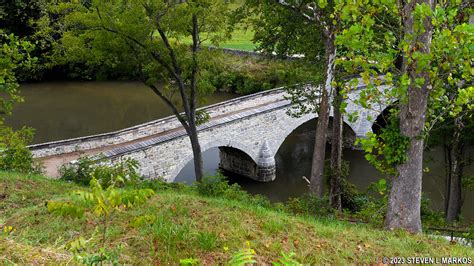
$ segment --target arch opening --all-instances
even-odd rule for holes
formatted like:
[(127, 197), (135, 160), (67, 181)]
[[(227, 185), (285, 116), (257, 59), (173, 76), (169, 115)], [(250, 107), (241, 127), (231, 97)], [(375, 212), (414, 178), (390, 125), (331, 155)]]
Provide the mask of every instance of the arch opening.
[[(317, 118), (313, 118), (303, 123), (292, 131), (285, 139), (279, 148), (275, 157), (277, 167), (276, 172), (277, 178), (275, 184), (275, 190), (280, 190), (279, 198), (284, 200), (288, 198), (294, 197), (308, 192), (308, 184), (303, 180), (303, 176), (310, 178), (312, 165)], [(345, 122), (343, 125), (343, 135), (345, 146), (343, 149), (343, 159), (349, 163), (349, 175), (347, 179), (361, 188), (366, 188), (372, 182), (376, 181), (379, 175), (376, 169), (365, 160), (363, 152), (354, 148), (354, 142), (356, 134), (350, 125)], [(330, 158), (331, 151), (330, 138), (326, 145), (326, 159)], [(332, 125), (330, 122), (328, 132), (332, 131)], [(277, 195), (272, 195), (273, 199)]]
[(251, 178), (252, 179), (258, 180), (258, 166), (256, 162), (248, 155), (244, 152), (238, 149), (232, 147), (226, 146), (222, 146), (218, 148), (219, 150), (219, 157), (220, 161), (219, 165), (219, 169), (225, 172), (231, 172), (231, 173)]
[[(316, 131), (317, 121), (317, 117), (305, 121), (297, 126), (291, 131), (284, 135), (284, 137), (281, 141), (276, 152), (277, 155), (280, 151), (281, 147), (288, 137), (292, 136), (292, 137), (308, 139), (310, 141), (314, 142), (314, 138)], [(344, 148), (353, 148), (357, 135), (352, 127), (347, 121), (343, 121), (343, 144)], [(328, 144), (330, 144), (332, 139), (332, 131), (333, 117), (330, 117), (329, 119), (327, 135)], [(309, 147), (304, 147), (305, 153), (309, 149), (312, 153), (313, 146)]]
[[(229, 174), (243, 176), (254, 179), (258, 170), (257, 164), (250, 154), (241, 149), (234, 147), (227, 143), (227, 145), (222, 145), (209, 143), (202, 146), (203, 167), (205, 175), (213, 175), (220, 171)], [(191, 185), (196, 179), (195, 177), (193, 155), (191, 151), (190, 154), (183, 159), (182, 162), (177, 164), (174, 171), (172, 181), (175, 182), (183, 182)]]
[(381, 133), (382, 129), (386, 127), (388, 124), (390, 120), (390, 116), (392, 111), (397, 107), (395, 106), (397, 102), (394, 103), (388, 106), (378, 115), (373, 123), (371, 128), (373, 133), (377, 134)]

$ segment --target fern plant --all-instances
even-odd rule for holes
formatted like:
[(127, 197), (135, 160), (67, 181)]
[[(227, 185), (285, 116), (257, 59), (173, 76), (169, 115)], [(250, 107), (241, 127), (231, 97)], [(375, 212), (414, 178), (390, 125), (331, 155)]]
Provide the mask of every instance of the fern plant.
[(255, 250), (250, 247), (250, 243), (248, 240), (246, 243), (246, 248), (243, 249), (237, 252), (232, 256), (230, 262), (229, 260), (228, 265), (235, 266), (240, 266), (251, 265), (256, 264), (255, 256), (256, 254)]
[(198, 265), (199, 261), (199, 259), (191, 258), (186, 258), (184, 259), (180, 259), (179, 264), (182, 266), (187, 266)]
[[(92, 213), (97, 218), (97, 224), (102, 224), (101, 237), (101, 246), (99, 255), (87, 256), (82, 259), (83, 263), (89, 264), (92, 260), (95, 264), (98, 260), (102, 261), (110, 259), (110, 255), (117, 252), (108, 252), (105, 250), (106, 236), (110, 218), (115, 211), (127, 209), (143, 203), (155, 193), (150, 189), (141, 189), (133, 190), (117, 189), (112, 185), (105, 190), (97, 179), (93, 178), (90, 182), (90, 191), (81, 190), (75, 191), (71, 193), (68, 201), (48, 201), (47, 206), (49, 212), (66, 217), (78, 218), (82, 218), (86, 212)], [(77, 253), (86, 249), (85, 246), (86, 242), (82, 237), (77, 240), (70, 243), (71, 251)], [(97, 232), (100, 228), (96, 227)]]
[(275, 266), (298, 266), (303, 265), (297, 261), (297, 260), (293, 258), (296, 254), (294, 252), (286, 253), (282, 252), (282, 257), (275, 262), (271, 263)]

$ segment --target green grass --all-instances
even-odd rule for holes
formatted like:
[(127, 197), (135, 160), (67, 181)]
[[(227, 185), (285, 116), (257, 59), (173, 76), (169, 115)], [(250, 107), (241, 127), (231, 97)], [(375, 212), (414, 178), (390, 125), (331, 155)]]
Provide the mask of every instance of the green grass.
[(247, 51), (254, 51), (256, 47), (252, 40), (254, 35), (254, 32), (250, 29), (246, 30), (242, 29), (236, 29), (232, 34), (232, 38), (229, 40), (221, 44), (220, 47), (240, 50)]
[[(223, 48), (227, 48), (240, 50), (247, 51), (255, 51), (256, 46), (253, 42), (254, 32), (251, 28), (247, 29), (243, 29), (239, 24), (235, 29), (232, 35), (231, 39), (219, 45)], [(231, 9), (236, 9), (243, 5), (244, 1), (238, 0), (231, 3)]]
[[(395, 256), (440, 257), (444, 256), (465, 257), (474, 257), (473, 249), (420, 235), (411, 235), (402, 231), (392, 232), (383, 231), (364, 225), (356, 225), (335, 220), (320, 220), (309, 217), (294, 216), (284, 212), (267, 208), (252, 206), (246, 203), (220, 198), (209, 198), (198, 195), (194, 189), (181, 186), (163, 186), (147, 203), (134, 209), (116, 212), (109, 222), (110, 226), (107, 235), (107, 246), (111, 248), (122, 245), (123, 249), (120, 255), (120, 262), (130, 264), (177, 264), (180, 259), (197, 258), (202, 265), (226, 263), (234, 253), (245, 247), (247, 240), (256, 252), (259, 264), (269, 263), (281, 257), (281, 252), (296, 252), (295, 258), (302, 263), (321, 264), (374, 263), (383, 256)], [(0, 235), (0, 262), (26, 264), (50, 264), (65, 263), (72, 259), (72, 254), (65, 249), (65, 245), (80, 236), (88, 240), (90, 244), (98, 243), (100, 239), (94, 232), (96, 225), (92, 216), (86, 215), (82, 220), (66, 219), (48, 213), (44, 204), (47, 200), (64, 198), (64, 194), (72, 190), (84, 188), (73, 184), (50, 180), (40, 176), (26, 176), (18, 174), (0, 172), (0, 226), (11, 226), (17, 230), (13, 233)], [(147, 216), (146, 222), (136, 223), (136, 217)]]
[[(253, 29), (247, 29), (237, 28), (232, 32), (232, 36), (230, 39), (223, 42), (219, 44), (219, 48), (227, 48), (246, 51), (254, 51), (256, 47), (252, 40), (254, 35)], [(181, 38), (181, 42), (185, 44), (191, 44), (192, 42), (191, 37), (187, 37), (182, 39)], [(206, 46), (213, 45), (209, 41), (204, 41), (202, 46)]]

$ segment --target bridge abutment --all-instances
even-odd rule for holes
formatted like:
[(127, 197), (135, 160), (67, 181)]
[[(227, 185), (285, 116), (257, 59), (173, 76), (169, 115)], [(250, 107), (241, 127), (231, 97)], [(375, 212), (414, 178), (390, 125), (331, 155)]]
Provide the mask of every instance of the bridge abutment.
[(265, 141), (258, 158), (257, 163), (248, 155), (244, 152), (234, 148), (224, 146), (219, 148), (219, 152), (220, 162), (219, 167), (226, 171), (247, 177), (260, 182), (269, 182), (275, 180), (276, 176), (276, 166), (275, 161), (268, 146)]
[(271, 151), (266, 141), (264, 141), (263, 145), (260, 151), (257, 164), (257, 173), (259, 180), (257, 181), (266, 182), (274, 181), (276, 177), (276, 163)]

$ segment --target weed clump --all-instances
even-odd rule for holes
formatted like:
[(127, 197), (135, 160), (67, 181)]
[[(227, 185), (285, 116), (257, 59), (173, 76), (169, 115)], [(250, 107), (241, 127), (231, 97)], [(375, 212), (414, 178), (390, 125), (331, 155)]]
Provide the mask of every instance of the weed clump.
[(271, 204), (269, 200), (263, 196), (259, 195), (251, 195), (245, 191), (237, 184), (229, 184), (226, 176), (219, 172), (213, 176), (207, 176), (202, 179), (201, 182), (196, 182), (195, 187), (197, 191), (200, 195), (211, 197), (220, 197), (228, 199), (242, 201), (256, 206), (267, 207), (271, 207)]
[(60, 170), (61, 179), (74, 182), (85, 186), (89, 185), (91, 180), (94, 178), (104, 187), (108, 187), (112, 185), (116, 187), (122, 187), (136, 183), (143, 179), (138, 172), (139, 165), (138, 161), (131, 159), (126, 159), (114, 164), (109, 164), (101, 163), (100, 160), (89, 157), (82, 157), (74, 163), (62, 166)]

